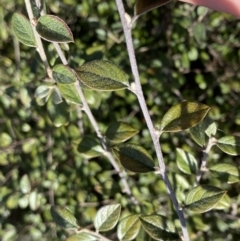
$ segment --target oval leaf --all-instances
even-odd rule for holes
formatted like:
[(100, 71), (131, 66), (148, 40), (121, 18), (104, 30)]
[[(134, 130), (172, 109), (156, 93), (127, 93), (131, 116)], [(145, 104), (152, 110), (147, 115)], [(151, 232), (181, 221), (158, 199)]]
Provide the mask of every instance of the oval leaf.
[(125, 141), (129, 139), (133, 136), (138, 133), (138, 130), (134, 128), (130, 125), (126, 123), (122, 122), (115, 122), (110, 124), (106, 131), (106, 137), (112, 142), (116, 143), (120, 143)]
[(68, 84), (62, 84), (58, 83), (57, 85), (60, 92), (63, 98), (64, 97), (67, 101), (77, 104), (81, 104), (81, 100), (76, 87), (75, 84), (76, 83)]
[(56, 64), (52, 70), (53, 71), (52, 73), (53, 77), (56, 81), (57, 83), (64, 84), (70, 84), (75, 82), (76, 80), (76, 75), (74, 71), (70, 68), (67, 66), (60, 64), (57, 65)]
[(198, 124), (206, 115), (210, 109), (210, 107), (206, 105), (198, 103), (192, 102), (184, 101), (170, 108), (166, 114), (164, 116), (161, 123), (161, 131), (166, 132), (176, 132), (184, 130), (194, 126)]
[(196, 160), (194, 156), (191, 154), (179, 148), (177, 148), (177, 164), (180, 170), (183, 172), (187, 174), (196, 174), (198, 169), (198, 165)]
[(101, 208), (97, 213), (94, 221), (94, 225), (97, 230), (101, 232), (108, 231), (114, 228), (118, 221), (120, 216), (121, 209), (121, 205), (119, 204), (111, 204), (113, 205), (108, 205)]
[(233, 165), (226, 163), (220, 163), (215, 165), (211, 167), (210, 166), (210, 170), (213, 176), (219, 178), (223, 183), (223, 181), (227, 181), (229, 183), (234, 183), (239, 181), (239, 177), (240, 177), (239, 171), (237, 167)]
[(12, 17), (12, 28), (13, 32), (20, 42), (28, 46), (32, 47), (36, 47), (35, 39), (32, 27), (30, 21), (23, 15), (19, 13), (14, 13)]
[(206, 185), (201, 185), (203, 186), (198, 186), (189, 191), (186, 197), (185, 202), (185, 208), (186, 208), (194, 212), (201, 213), (207, 212), (208, 211), (212, 209), (221, 199), (226, 193), (227, 192), (223, 190), (215, 187)]
[(91, 136), (85, 136), (80, 142), (77, 149), (79, 153), (83, 155), (87, 158), (90, 158), (97, 157), (103, 154), (104, 152), (103, 148), (102, 147), (99, 142), (99, 140)]
[(65, 43), (70, 42), (74, 42), (73, 36), (71, 31), (67, 25), (63, 20), (56, 16), (52, 15), (44, 15), (39, 18), (36, 27), (36, 29), (40, 36), (44, 39), (51, 42)]
[(138, 0), (136, 1), (135, 10), (135, 15), (140, 15), (145, 13), (151, 10), (161, 6), (173, 0)]
[(126, 217), (121, 220), (118, 226), (117, 233), (117, 235), (119, 240), (129, 241), (135, 239), (139, 232), (141, 227), (141, 222), (140, 224), (139, 217), (136, 215), (131, 215)]
[(153, 239), (160, 240), (175, 240), (180, 237), (179, 236), (177, 232), (177, 230), (173, 222), (169, 220), (165, 217), (161, 215), (155, 214), (151, 215), (144, 215), (140, 216), (140, 220), (142, 225), (144, 229)]
[(67, 241), (99, 241), (99, 238), (97, 236), (93, 236), (95, 235), (82, 231), (84, 232), (81, 232), (77, 234), (72, 235), (65, 240)]
[(108, 91), (123, 89), (128, 87), (129, 85), (128, 78), (127, 76), (119, 67), (112, 63), (108, 61), (104, 60), (96, 60), (84, 64), (76, 71), (81, 82), (90, 88), (97, 90)]
[(65, 207), (57, 206), (51, 206), (50, 212), (54, 222), (58, 225), (66, 229), (74, 229), (78, 228), (77, 221), (73, 214), (66, 208)]
[(31, 184), (27, 174), (26, 174), (24, 175), (23, 175), (20, 181), (19, 185), (22, 192), (23, 193), (25, 194), (30, 192), (31, 188)]
[(124, 144), (116, 146), (112, 149), (117, 158), (123, 166), (125, 168), (130, 171), (134, 172), (143, 173), (150, 172), (155, 170), (154, 165), (154, 163), (151, 156), (150, 155), (147, 151), (147, 150), (138, 145), (134, 144)]
[(236, 156), (234, 155), (240, 155), (240, 137), (234, 136), (226, 136), (224, 137), (223, 137), (218, 140), (217, 141), (217, 146), (224, 152), (230, 155)]

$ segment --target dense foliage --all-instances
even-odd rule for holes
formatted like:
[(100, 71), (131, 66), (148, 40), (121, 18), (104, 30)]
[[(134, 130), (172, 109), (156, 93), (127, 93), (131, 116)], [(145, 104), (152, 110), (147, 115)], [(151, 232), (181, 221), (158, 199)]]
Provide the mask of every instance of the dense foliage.
[[(169, 219), (181, 230), (177, 216), (163, 182), (158, 174), (126, 172), (127, 180), (134, 198), (124, 192), (121, 177), (112, 166), (107, 157), (99, 154), (101, 148), (96, 133), (84, 112), (79, 111), (77, 105), (63, 101), (57, 108), (52, 97), (46, 103), (36, 98), (36, 91), (41, 86), (53, 86), (35, 49), (22, 44), (17, 39), (12, 30), (12, 15), (17, 12), (27, 16), (26, 8), (22, 1), (2, 0), (0, 7), (0, 81), (0, 203), (0, 239), (4, 241), (17, 240), (66, 240), (70, 233), (52, 222), (54, 215), (58, 217), (60, 211), (51, 209), (53, 205), (67, 207), (76, 218), (78, 225), (76, 225), (74, 216), (70, 221), (72, 225), (101, 230), (104, 236), (111, 240), (119, 240), (122, 234), (120, 230), (124, 224), (110, 231), (99, 226), (95, 218), (98, 211), (103, 206), (111, 204), (115, 216), (119, 217), (121, 208), (120, 220), (130, 215), (128, 221), (139, 229), (139, 220), (136, 215), (143, 215), (140, 220), (143, 227), (148, 226), (148, 214), (157, 213), (156, 218)], [(200, 179), (200, 184), (213, 186), (227, 192), (219, 205), (205, 213), (199, 214), (198, 209), (185, 210), (185, 215), (191, 240), (212, 240), (217, 241), (238, 240), (240, 235), (240, 209), (239, 160), (240, 146), (239, 142), (240, 108), (240, 22), (232, 16), (173, 1), (174, 2), (144, 14), (134, 23), (133, 36), (141, 81), (149, 110), (155, 126), (161, 130), (163, 117), (171, 107), (184, 100), (199, 102), (211, 107), (205, 123), (216, 123), (217, 129), (213, 136), (219, 140), (218, 146), (213, 146), (207, 155), (207, 168), (213, 167), (211, 173), (208, 169)], [(78, 69), (85, 63), (95, 60), (109, 60), (118, 66), (127, 74), (126, 79), (133, 80), (121, 24), (115, 1), (91, 0), (74, 1), (70, 0), (57, 1), (49, 0), (46, 4), (47, 13), (63, 19), (73, 33), (74, 43), (61, 44), (71, 68)], [(148, 163), (148, 171), (154, 169), (150, 161), (157, 163), (150, 135), (137, 100), (136, 96), (127, 89), (122, 89), (112, 92), (100, 92), (85, 87), (84, 94), (101, 131), (111, 138), (110, 124), (122, 121), (131, 125), (132, 138), (128, 142), (140, 145), (153, 157)], [(193, 188), (198, 167), (210, 135), (200, 138), (196, 129), (177, 132), (164, 132), (161, 136), (162, 149), (169, 177), (175, 191), (179, 203), (187, 206), (186, 193)], [(44, 41), (44, 47), (51, 67), (61, 63), (52, 43)], [(132, 16), (134, 11), (134, 0), (127, 0), (125, 4), (126, 11)], [(135, 240), (152, 240), (145, 230), (141, 229)], [(220, 175), (217, 164), (225, 164), (225, 170), (231, 169), (232, 173)], [(85, 143), (98, 147), (90, 153), (86, 149)], [(170, 228), (171, 240), (178, 238)], [(119, 148), (113, 148), (113, 153), (120, 156)], [(190, 159), (188, 165), (184, 161), (186, 156)], [(230, 149), (225, 147), (225, 143), (230, 143)]]

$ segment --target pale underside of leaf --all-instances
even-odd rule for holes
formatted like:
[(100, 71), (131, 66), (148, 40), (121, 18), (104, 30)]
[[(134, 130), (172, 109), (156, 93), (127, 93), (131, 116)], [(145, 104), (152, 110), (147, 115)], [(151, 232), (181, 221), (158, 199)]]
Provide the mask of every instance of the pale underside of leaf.
[(217, 140), (217, 146), (224, 152), (230, 155), (236, 156), (234, 155), (240, 155), (240, 137), (234, 136), (226, 136)]

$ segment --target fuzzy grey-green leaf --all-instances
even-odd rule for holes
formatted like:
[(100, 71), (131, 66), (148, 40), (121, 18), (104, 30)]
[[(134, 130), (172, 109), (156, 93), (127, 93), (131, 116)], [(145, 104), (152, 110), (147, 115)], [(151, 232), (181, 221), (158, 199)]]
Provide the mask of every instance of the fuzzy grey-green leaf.
[(76, 70), (78, 76), (81, 82), (90, 88), (101, 91), (110, 91), (122, 89), (127, 88), (129, 85), (128, 78), (126, 74), (117, 66), (113, 63), (105, 60), (93, 60), (95, 61), (88, 62), (84, 64)]
[(184, 101), (170, 108), (164, 116), (161, 122), (161, 131), (166, 132), (176, 132), (184, 130), (192, 127), (198, 124), (206, 115), (210, 109), (210, 107), (206, 105), (199, 103), (194, 102)]
[(77, 79), (75, 72), (70, 68), (69, 67), (62, 64), (58, 64), (57, 66), (56, 64), (52, 70), (53, 71), (52, 73), (53, 77), (56, 81), (57, 83), (64, 84), (70, 84), (74, 83)]
[(153, 160), (151, 156), (147, 151), (147, 150), (140, 146), (136, 144), (120, 144), (122, 145), (115, 146), (113, 147), (113, 151), (119, 161), (123, 166), (125, 168), (130, 171), (134, 172), (143, 173), (150, 172), (155, 170)]
[(153, 215), (141, 215), (140, 218), (141, 223), (144, 229), (153, 239), (165, 241), (169, 240), (175, 240), (179, 238), (176, 227), (175, 227), (174, 223), (165, 217), (161, 215), (155, 214), (151, 214)]
[(14, 13), (12, 17), (12, 28), (13, 32), (20, 42), (28, 46), (32, 47), (36, 47), (35, 39), (31, 24), (29, 20), (23, 15), (19, 13)]
[(74, 42), (73, 36), (71, 31), (70, 29), (64, 21), (58, 17), (53, 15), (44, 15), (39, 18), (36, 27), (36, 29), (40, 36), (44, 39), (51, 42), (66, 43), (70, 42)]
[(197, 213), (203, 213), (208, 211), (212, 209), (220, 200), (226, 193), (227, 192), (219, 188), (207, 185), (201, 185), (195, 187), (191, 190), (190, 190), (186, 196), (185, 203), (185, 208)]
[(140, 230), (141, 224), (138, 215), (131, 215), (126, 217), (121, 220), (118, 226), (117, 233), (118, 238), (119, 240), (130, 241), (134, 239), (135, 239), (138, 234)]
[(129, 139), (133, 136), (138, 133), (138, 130), (134, 128), (130, 125), (126, 123), (122, 122), (112, 122), (108, 127), (105, 134), (108, 139), (109, 140), (114, 143), (120, 143), (125, 141)]
[(240, 155), (240, 137), (234, 136), (226, 136), (217, 140), (217, 146), (224, 152), (230, 155), (236, 156), (234, 155)]
[(76, 87), (75, 83), (69, 84), (62, 84), (58, 83), (57, 86), (63, 98), (67, 99), (66, 100), (75, 104), (81, 104), (81, 100)]
[(57, 206), (51, 206), (50, 212), (54, 222), (58, 225), (62, 227), (62, 228), (69, 229), (74, 229), (78, 228), (77, 221), (73, 214), (66, 208), (65, 207)]
[(120, 216), (121, 209), (121, 205), (119, 204), (113, 204), (102, 207), (101, 209), (99, 209), (94, 220), (94, 225), (97, 230), (101, 232), (108, 231), (114, 228), (118, 221)]

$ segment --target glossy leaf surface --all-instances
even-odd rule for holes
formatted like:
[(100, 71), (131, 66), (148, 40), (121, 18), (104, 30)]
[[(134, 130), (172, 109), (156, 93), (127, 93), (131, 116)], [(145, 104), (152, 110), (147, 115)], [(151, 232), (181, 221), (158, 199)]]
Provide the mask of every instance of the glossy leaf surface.
[(135, 239), (139, 232), (141, 227), (141, 224), (138, 215), (131, 215), (126, 217), (121, 220), (118, 226), (117, 233), (118, 239), (120, 240), (129, 241)]
[(201, 213), (207, 212), (208, 211), (212, 209), (220, 200), (226, 193), (227, 192), (219, 188), (207, 185), (203, 185), (195, 187), (191, 190), (190, 190), (186, 196), (185, 202), (186, 206), (184, 207), (194, 212)]
[(129, 85), (128, 78), (126, 74), (117, 66), (113, 63), (105, 60), (93, 60), (95, 61), (88, 62), (84, 64), (76, 71), (79, 78), (81, 82), (90, 88), (97, 90), (107, 91), (111, 91), (116, 90), (127, 88)]
[(192, 102), (184, 101), (170, 108), (164, 116), (161, 122), (161, 131), (166, 132), (176, 132), (184, 130), (192, 127), (198, 124), (206, 115), (210, 109), (210, 107), (206, 105), (194, 102)]
[(94, 221), (94, 225), (97, 230), (101, 232), (108, 231), (114, 228), (118, 221), (120, 216), (121, 209), (121, 205), (119, 204), (113, 204), (102, 207), (99, 211), (98, 209), (98, 211)]
[(62, 227), (62, 228), (69, 229), (73, 229), (78, 228), (77, 221), (73, 214), (66, 208), (65, 207), (57, 206), (51, 206), (50, 212), (54, 222), (58, 225)]
[(225, 163), (220, 163), (210, 167), (210, 170), (213, 176), (218, 178), (222, 181), (227, 181), (225, 182), (231, 183), (238, 182), (240, 176), (239, 171), (237, 167), (231, 164)]
[(177, 230), (173, 222), (169, 220), (165, 217), (161, 215), (155, 214), (151, 215), (144, 215), (140, 216), (140, 220), (142, 225), (144, 229), (153, 239), (166, 241), (167, 240), (175, 240), (180, 237), (179, 236), (177, 232)]
[(138, 133), (138, 130), (134, 128), (130, 125), (126, 123), (122, 122), (113, 122), (115, 123), (111, 123), (108, 127), (105, 134), (108, 139), (109, 140), (114, 143), (120, 143), (125, 141), (129, 139), (133, 136)]
[(41, 37), (46, 40), (52, 42), (65, 43), (70, 42), (74, 42), (72, 32), (64, 21), (58, 17), (53, 15), (44, 15), (39, 18), (36, 27), (36, 29)]
[(12, 28), (13, 32), (20, 42), (28, 46), (32, 47), (36, 47), (35, 39), (31, 24), (29, 20), (23, 15), (19, 13), (14, 13), (12, 17)]
[(90, 136), (84, 136), (78, 145), (78, 149), (77, 147), (78, 152), (88, 158), (98, 157), (98, 156), (102, 155), (104, 151), (101, 145), (100, 144), (99, 140), (94, 137)]
[(134, 172), (143, 173), (149, 172), (155, 170), (154, 165), (154, 163), (151, 156), (147, 151), (147, 150), (136, 144), (124, 144), (113, 147), (113, 151), (119, 161), (123, 166), (125, 168), (130, 171)]
[(145, 13), (151, 10), (161, 6), (173, 0), (138, 0), (136, 1), (135, 10), (135, 15), (140, 15)]
[(179, 148), (177, 148), (177, 164), (180, 170), (185, 173), (188, 174), (193, 174), (197, 173), (198, 167), (197, 162), (194, 156), (191, 154)]
[(234, 136), (226, 136), (217, 140), (217, 146), (224, 152), (230, 155), (236, 156), (234, 155), (240, 155), (240, 137)]
[(64, 84), (71, 84), (75, 82), (76, 80), (76, 75), (74, 71), (70, 68), (67, 66), (60, 64), (59, 65), (55, 65), (53, 69), (52, 70), (53, 77), (56, 81), (57, 83)]

